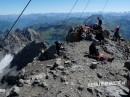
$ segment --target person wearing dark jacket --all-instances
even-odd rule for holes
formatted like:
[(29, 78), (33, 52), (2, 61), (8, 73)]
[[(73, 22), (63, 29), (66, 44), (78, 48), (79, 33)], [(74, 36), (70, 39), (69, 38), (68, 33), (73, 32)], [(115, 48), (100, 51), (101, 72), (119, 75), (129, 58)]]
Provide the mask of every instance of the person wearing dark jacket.
[(96, 47), (96, 42), (92, 42), (92, 43), (89, 48), (89, 55), (94, 57), (99, 56), (99, 53), (97, 48)]
[(98, 17), (97, 16), (98, 24), (98, 29), (101, 30), (102, 30), (102, 20)]
[(100, 61), (107, 61), (112, 62), (114, 59), (114, 57), (111, 57), (109, 56), (105, 53), (103, 53), (99, 52), (99, 51), (96, 46), (97, 42), (95, 41), (93, 41), (91, 45), (89, 47), (89, 57), (92, 58), (93, 58)]
[(60, 50), (64, 49), (63, 48), (62, 43), (61, 43), (58, 41), (55, 42), (56, 52), (59, 57), (60, 55)]
[(98, 16), (97, 18), (99, 27), (100, 26), (102, 26), (102, 21)]
[(119, 32), (120, 30), (120, 26), (117, 26), (114, 32), (114, 33), (113, 37), (115, 41), (116, 41), (120, 40), (120, 36)]

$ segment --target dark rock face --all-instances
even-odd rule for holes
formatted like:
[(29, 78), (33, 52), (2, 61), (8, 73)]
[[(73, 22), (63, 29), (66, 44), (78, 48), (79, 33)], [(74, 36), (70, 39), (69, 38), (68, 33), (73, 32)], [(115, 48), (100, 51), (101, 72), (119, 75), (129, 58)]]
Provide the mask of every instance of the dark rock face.
[(1, 81), (2, 84), (6, 83), (5, 82), (9, 84), (7, 85), (12, 85), (10, 86), (17, 84), (18, 82), (19, 77), (15, 75), (6, 74), (5, 77), (4, 75)]
[(36, 42), (34, 41), (30, 43), (25, 47), (16, 55), (15, 54), (14, 58), (11, 63), (9, 68), (10, 68), (11, 71), (7, 72), (3, 77), (1, 81), (2, 83), (6, 83), (5, 82), (9, 84), (7, 85), (14, 85), (18, 83), (19, 82), (19, 78), (20, 80), (23, 76), (22, 77), (20, 73), (19, 73), (24, 67), (28, 65), (28, 63), (29, 63), (33, 62), (34, 58), (38, 57), (41, 53), (42, 49), (46, 49), (46, 47), (44, 43), (42, 42)]
[(105, 30), (104, 29), (103, 34), (105, 38), (109, 38), (110, 34), (111, 33), (107, 30)]
[(20, 90), (19, 87), (15, 86), (11, 89), (11, 90), (8, 96), (6, 97), (18, 97), (19, 95)]
[(47, 49), (43, 54), (42, 53), (40, 57), (39, 55), (39, 60), (43, 61), (44, 60), (48, 60), (56, 58), (55, 53), (56, 55), (56, 49), (55, 45), (53, 45)]
[(80, 41), (78, 37), (78, 33), (69, 33), (67, 36), (66, 40), (69, 42), (76, 42)]
[(81, 27), (75, 27), (77, 28), (70, 29), (66, 37), (66, 41), (69, 42), (79, 42), (81, 39), (81, 37), (83, 30)]
[(125, 62), (124, 67), (125, 67), (130, 70), (130, 61), (126, 61), (128, 62)]
[(41, 50), (46, 48), (45, 44), (43, 43), (45, 42), (39, 42), (41, 41), (40, 34), (32, 29), (27, 28), (23, 30), (17, 29), (13, 32), (9, 34), (9, 36), (3, 41), (4, 40), (0, 39), (0, 61), (6, 54), (10, 53), (14, 55), (14, 59), (12, 61), (10, 65), (10, 69), (8, 67), (6, 68), (10, 70), (8, 71), (8, 70), (6, 71), (5, 69), (4, 74), (3, 76), (2, 74), (3, 78), (1, 80), (2, 83), (6, 83), (5, 82), (9, 84), (10, 85), (12, 85), (17, 84), (20, 78), (18, 72), (19, 71), (23, 68), (29, 63), (33, 61), (35, 57), (38, 57), (41, 52)]
[(21, 83), (19, 82), (23, 79), (25, 79), (25, 72), (22, 71), (24, 70), (18, 71), (17, 71), (14, 69), (12, 69), (12, 70), (4, 74), (1, 80), (2, 85), (3, 84), (7, 83), (8, 86), (6, 87), (16, 85), (20, 86)]
[(44, 43), (43, 42), (39, 42), (37, 43), (34, 41), (30, 43), (25, 47), (16, 55), (14, 57), (13, 61), (11, 63), (10, 68), (11, 68), (15, 66), (16, 66), (17, 70), (19, 70), (26, 66), (26, 65), (34, 60), (34, 58), (39, 56), (42, 50), (42, 49), (46, 49), (46, 47)]
[(10, 70), (4, 71), (4, 75), (3, 73), (1, 81), (3, 84), (6, 83), (10, 86), (14, 85), (19, 84), (19, 79), (22, 79), (20, 75), (19, 77), (19, 71), (20, 73), (21, 69), (28, 65), (28, 63), (31, 63), (34, 59), (35, 58), (39, 56), (41, 54), (42, 50), (46, 49), (46, 47), (44, 43), (45, 42), (41, 42), (41, 38), (40, 34), (32, 29), (28, 28), (27, 28), (23, 30), (17, 29), (13, 32), (9, 34), (9, 36), (3, 41), (4, 40), (0, 40), (0, 59), (2, 59), (4, 55), (6, 55), (8, 53), (14, 54), (14, 58), (10, 64), (10, 66), (6, 68)]
[(40, 34), (35, 31), (35, 30), (28, 28), (29, 29), (25, 29), (22, 34), (24, 35), (24, 38), (25, 36), (28, 40), (32, 41), (36, 40), (40, 40), (41, 38), (40, 39)]
[(96, 69), (97, 68), (97, 64), (99, 63), (93, 62), (90, 66), (91, 69)]
[(9, 36), (4, 40), (0, 39), (0, 49), (7, 50), (8, 50), (9, 53), (15, 53), (19, 52), (20, 48), (22, 48), (26, 45), (31, 41), (41, 41), (41, 37), (40, 33), (37, 32), (32, 29), (28, 28), (27, 28), (23, 30), (17, 29), (13, 32), (9, 34)]
[(69, 42), (78, 42), (82, 40), (83, 39), (87, 40), (92, 41), (94, 37), (92, 36), (95, 35), (96, 35), (95, 38), (100, 41), (100, 40), (104, 40), (104, 38), (109, 38), (110, 34), (111, 33), (107, 30), (100, 31), (100, 29), (98, 25), (92, 25), (94, 26), (89, 25), (87, 26), (81, 27), (83, 26), (79, 27), (76, 27), (68, 32), (67, 36), (66, 37), (66, 41)]

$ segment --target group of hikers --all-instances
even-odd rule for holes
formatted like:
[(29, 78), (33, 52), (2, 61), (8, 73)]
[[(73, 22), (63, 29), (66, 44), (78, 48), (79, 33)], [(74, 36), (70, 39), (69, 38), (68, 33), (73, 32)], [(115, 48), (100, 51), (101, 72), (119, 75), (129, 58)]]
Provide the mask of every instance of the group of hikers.
[[(93, 41), (89, 47), (89, 54), (88, 56), (97, 60), (102, 61), (106, 61), (104, 60), (111, 62), (114, 60), (114, 57), (110, 57), (110, 56), (106, 54), (108, 53), (103, 54), (105, 53), (100, 53), (98, 49), (97, 50), (97, 45), (100, 44), (102, 45), (105, 41), (105, 37), (103, 27), (102, 28), (103, 23), (102, 19), (98, 17), (97, 18), (97, 24), (93, 25), (83, 25), (75, 28), (71, 28), (68, 33), (70, 33), (74, 31), (76, 31), (77, 32), (75, 38), (76, 36), (76, 40), (79, 41), (85, 38), (89, 38), (88, 37), (90, 38), (88, 39)], [(116, 41), (120, 41), (121, 38), (119, 33), (120, 31), (120, 26), (117, 26), (113, 32), (114, 32), (113, 36), (113, 40)], [(57, 55), (60, 55), (60, 51), (62, 46), (61, 43), (60, 43), (57, 41), (55, 42)], [(106, 36), (107, 38), (109, 35), (109, 33), (107, 33)], [(94, 39), (93, 35), (94, 33), (95, 37)], [(74, 37), (71, 37), (71, 39), (74, 39)]]
[[(90, 58), (96, 59), (97, 61), (106, 62), (106, 61), (108, 62), (112, 62), (114, 59), (114, 57), (113, 57), (108, 54), (104, 52), (103, 53), (98, 51), (100, 50), (97, 47), (97, 45), (103, 45), (105, 43), (105, 39), (103, 27), (102, 28), (103, 23), (101, 18), (97, 17), (97, 21), (98, 21), (96, 25), (91, 26), (87, 25), (84, 26), (80, 26), (75, 29), (76, 28), (71, 28), (69, 31), (69, 33), (73, 32), (75, 30), (78, 32), (77, 35), (79, 37), (75, 38), (79, 41), (85, 38), (89, 39), (87, 40), (92, 40), (92, 42), (89, 47), (89, 51), (88, 56)], [(118, 26), (111, 32), (114, 32), (112, 38), (112, 40), (120, 43), (121, 39), (120, 32), (120, 26)], [(57, 55), (60, 55), (60, 51), (62, 48), (62, 44), (59, 42), (57, 41), (55, 42)], [(110, 33), (105, 34), (107, 35), (108, 38), (110, 34)], [(93, 35), (94, 33), (95, 37), (94, 39), (92, 35)], [(128, 94), (129, 96), (130, 97), (130, 91)], [(130, 82), (130, 80), (127, 81)], [(130, 87), (130, 85), (127, 86)], [(71, 39), (73, 38), (72, 36)]]
[[(102, 26), (103, 22), (102, 21), (98, 16), (97, 18), (98, 21), (97, 26), (96, 31), (97, 29), (97, 31), (95, 35), (95, 38), (89, 47), (89, 57), (93, 58), (100, 61), (105, 61), (112, 62), (114, 59), (114, 57), (110, 56), (106, 53), (105, 52), (103, 53), (104, 52), (99, 52), (99, 51), (96, 46), (97, 46), (99, 41), (99, 44), (102, 44), (100, 45), (104, 44), (105, 40), (104, 32)], [(114, 31), (113, 38), (114, 41), (118, 41), (119, 42), (121, 38), (119, 33), (120, 29), (120, 26), (117, 26)]]
[[(114, 31), (113, 40), (118, 41), (121, 39), (119, 32), (120, 32), (120, 26), (118, 25), (113, 32), (112, 30), (113, 33)], [(98, 25), (98, 30), (102, 31), (102, 24), (103, 24), (101, 19), (98, 17), (97, 18), (98, 22), (97, 27)]]
[[(78, 41), (83, 40), (81, 39), (85, 39), (93, 41), (89, 47), (89, 55), (87, 55), (91, 58), (93, 58), (100, 61), (107, 61), (112, 62), (114, 59), (114, 57), (113, 57), (108, 54), (104, 52), (102, 53), (103, 52), (99, 52), (98, 48), (97, 50), (97, 45), (101, 44), (99, 45), (101, 45), (105, 44), (106, 40), (105, 41), (106, 36), (108, 39), (110, 35), (109, 31), (103, 29), (103, 22), (101, 18), (99, 17), (97, 17), (97, 24), (89, 25), (83, 25), (75, 28), (71, 28), (68, 33), (69, 33), (68, 35), (72, 32), (77, 32), (72, 34), (74, 35), (70, 35), (70, 40)], [(117, 42), (120, 42), (121, 38), (119, 31), (120, 33), (120, 26), (117, 26), (114, 31), (111, 32), (115, 32), (114, 33), (112, 37), (112, 41), (113, 40)], [(75, 40), (74, 39), (75, 37)], [(68, 39), (67, 40), (68, 42)]]

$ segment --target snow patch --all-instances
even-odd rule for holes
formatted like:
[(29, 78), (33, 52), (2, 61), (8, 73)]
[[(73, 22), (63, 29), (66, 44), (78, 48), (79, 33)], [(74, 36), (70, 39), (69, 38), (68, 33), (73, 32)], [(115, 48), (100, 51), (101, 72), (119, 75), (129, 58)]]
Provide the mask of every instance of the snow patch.
[(14, 56), (10, 54), (5, 55), (4, 57), (0, 62), (0, 73), (2, 73), (5, 67), (8, 67), (6, 66), (10, 65), (10, 63), (13, 59)]

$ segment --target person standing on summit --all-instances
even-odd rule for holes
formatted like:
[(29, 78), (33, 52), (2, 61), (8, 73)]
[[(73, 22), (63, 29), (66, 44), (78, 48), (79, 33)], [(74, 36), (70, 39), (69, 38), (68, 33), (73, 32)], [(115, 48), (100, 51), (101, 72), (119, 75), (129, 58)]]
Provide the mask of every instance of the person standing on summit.
[(99, 30), (102, 30), (102, 21), (98, 16), (97, 18), (98, 22), (98, 26)]
[(114, 33), (113, 38), (115, 41), (119, 41), (120, 40), (120, 36), (119, 32), (120, 30), (120, 26), (117, 26), (115, 29)]
[(104, 36), (102, 28), (102, 21), (98, 16), (97, 18), (98, 22), (97, 23), (97, 30), (95, 38), (101, 42), (105, 41), (104, 40)]

